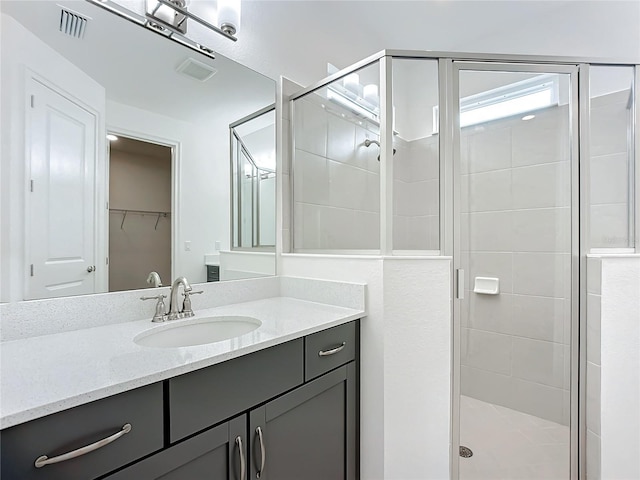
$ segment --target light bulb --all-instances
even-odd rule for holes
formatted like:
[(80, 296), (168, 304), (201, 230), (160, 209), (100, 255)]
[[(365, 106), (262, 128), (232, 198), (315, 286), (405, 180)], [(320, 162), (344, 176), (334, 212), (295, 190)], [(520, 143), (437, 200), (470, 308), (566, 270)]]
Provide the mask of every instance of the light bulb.
[(217, 4), (218, 14), (218, 26), (226, 33), (233, 35), (237, 34), (240, 30), (240, 26), (241, 4), (240, 0), (218, 0)]
[(353, 73), (344, 77), (343, 83), (345, 88), (355, 93), (358, 93), (359, 80), (359, 76), (357, 73)]
[(374, 105), (378, 105), (379, 101), (379, 96), (378, 86), (374, 84), (369, 84), (364, 87), (364, 91), (363, 95), (365, 100), (370, 103)]

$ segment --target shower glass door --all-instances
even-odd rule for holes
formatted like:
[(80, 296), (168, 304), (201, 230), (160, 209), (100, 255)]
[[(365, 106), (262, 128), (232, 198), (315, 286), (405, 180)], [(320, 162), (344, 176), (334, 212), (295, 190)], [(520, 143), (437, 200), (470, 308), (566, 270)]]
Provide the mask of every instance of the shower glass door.
[(459, 278), (456, 305), (459, 406), (458, 428), (460, 452), (458, 467), (461, 480), (484, 479), (570, 479), (576, 472), (577, 461), (571, 447), (577, 416), (572, 398), (578, 384), (572, 370), (576, 331), (577, 313), (576, 293), (577, 261), (577, 202), (575, 145), (576, 67), (491, 64), (454, 62), (454, 108), (458, 127), (454, 133), (455, 223), (455, 260)]

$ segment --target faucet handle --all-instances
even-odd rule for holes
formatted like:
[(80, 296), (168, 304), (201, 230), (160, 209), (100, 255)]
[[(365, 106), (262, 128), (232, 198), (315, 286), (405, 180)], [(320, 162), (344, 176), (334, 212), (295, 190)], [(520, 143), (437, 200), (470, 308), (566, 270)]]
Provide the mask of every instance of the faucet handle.
[(161, 294), (154, 296), (144, 296), (139, 298), (142, 300), (150, 300), (155, 299), (159, 300), (162, 299), (167, 298), (167, 295)]
[(166, 319), (164, 318), (165, 314), (165, 306), (164, 299), (167, 295), (161, 294), (154, 296), (144, 296), (139, 298), (144, 301), (147, 300), (151, 300), (155, 299), (158, 300), (155, 308), (155, 312), (151, 322), (162, 322)]
[(194, 316), (194, 311), (193, 313), (190, 297), (190, 295), (197, 294), (201, 294), (205, 291), (201, 290), (199, 291), (185, 291), (183, 294), (184, 297), (182, 314), (186, 317), (190, 317)]

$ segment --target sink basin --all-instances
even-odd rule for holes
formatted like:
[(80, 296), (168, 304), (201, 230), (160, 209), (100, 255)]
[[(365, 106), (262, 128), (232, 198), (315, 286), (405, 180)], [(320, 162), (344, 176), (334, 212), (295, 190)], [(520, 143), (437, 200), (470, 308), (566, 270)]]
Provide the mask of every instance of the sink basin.
[(168, 323), (141, 333), (134, 338), (134, 342), (141, 346), (154, 347), (179, 347), (209, 344), (238, 337), (256, 330), (263, 322), (252, 317), (242, 316), (211, 316), (213, 317), (196, 318)]

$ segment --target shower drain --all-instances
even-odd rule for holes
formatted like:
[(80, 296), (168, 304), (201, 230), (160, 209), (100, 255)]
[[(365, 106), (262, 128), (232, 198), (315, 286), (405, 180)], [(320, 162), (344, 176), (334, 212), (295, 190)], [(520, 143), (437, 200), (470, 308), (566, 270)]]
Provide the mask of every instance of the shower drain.
[(460, 457), (467, 458), (471, 457), (473, 454), (472, 450), (469, 448), (465, 446), (460, 446), (459, 451), (459, 453)]

